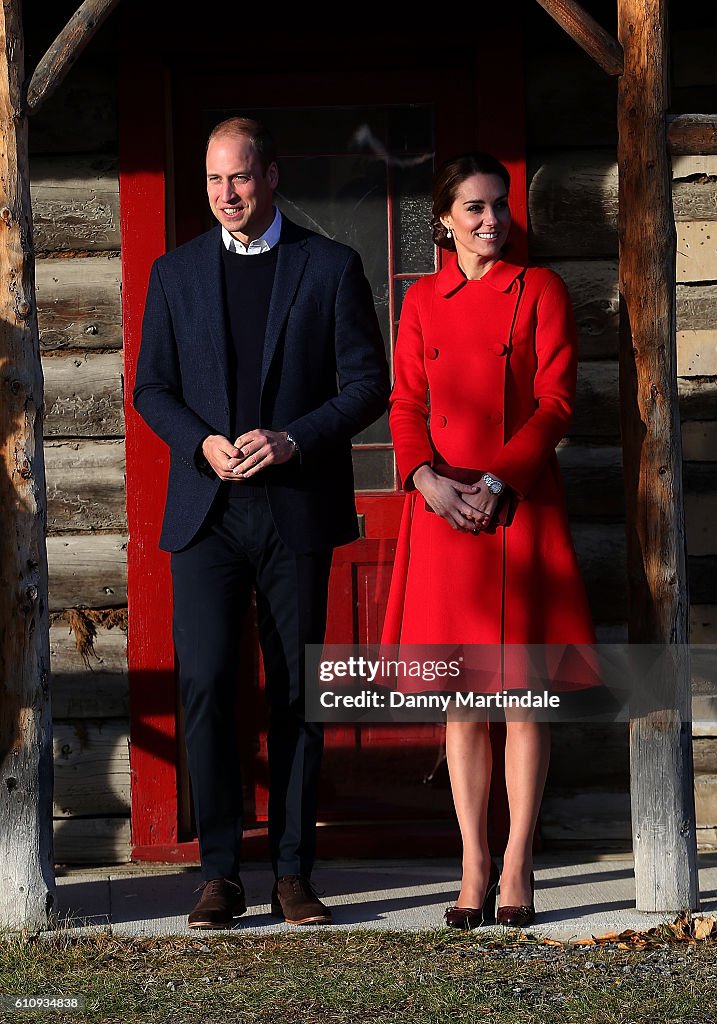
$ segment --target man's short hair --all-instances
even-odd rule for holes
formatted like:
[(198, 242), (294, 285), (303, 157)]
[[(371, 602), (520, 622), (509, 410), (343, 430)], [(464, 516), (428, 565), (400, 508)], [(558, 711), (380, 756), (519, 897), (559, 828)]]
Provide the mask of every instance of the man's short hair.
[(276, 149), (273, 137), (267, 128), (260, 122), (251, 118), (239, 116), (234, 116), (222, 121), (213, 128), (207, 140), (207, 151), (209, 146), (216, 138), (224, 136), (233, 137), (243, 137), (250, 140), (259, 157), (264, 175), (272, 163), (276, 162)]

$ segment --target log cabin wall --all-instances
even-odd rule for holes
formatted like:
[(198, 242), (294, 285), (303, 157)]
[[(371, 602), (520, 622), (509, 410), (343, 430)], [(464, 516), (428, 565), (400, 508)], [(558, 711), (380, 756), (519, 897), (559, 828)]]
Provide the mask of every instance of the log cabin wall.
[[(61, 863), (112, 863), (130, 859), (129, 710), (126, 647), (127, 614), (121, 287), (115, 29), (112, 18), (79, 60), (53, 98), (30, 121), (31, 180), (39, 328), (45, 385), (45, 450), (48, 505), (48, 551), (55, 785), (54, 800), (56, 860)], [(73, 2), (48, 11), (41, 28), (38, 18), (27, 17), (27, 67), (32, 68), (77, 5)]]
[[(599, 640), (609, 642), (626, 640), (625, 543), (618, 396), (618, 291), (616, 79), (608, 77), (539, 10), (529, 11), (526, 96), (531, 260), (554, 268), (566, 280), (574, 303), (580, 338), (580, 362), (576, 413), (569, 434), (559, 449), (575, 543), (588, 587)], [(677, 289), (678, 370), (682, 431), (692, 644), (717, 642), (717, 465), (717, 157), (677, 157), (673, 162), (673, 201), (678, 238)], [(630, 844), (628, 727), (579, 725), (553, 729), (553, 756), (542, 816), (543, 837), (549, 845), (575, 841), (601, 845)], [(713, 113), (717, 108), (717, 50), (714, 22), (688, 3), (672, 13), (672, 112)], [(704, 849), (717, 847), (717, 724), (708, 693), (712, 684), (701, 678), (696, 658), (693, 667), (698, 844)], [(585, 5), (615, 35), (616, 5), (611, 2)]]
[[(31, 168), (40, 330), (46, 386), (46, 443), (55, 763), (55, 837), (58, 862), (116, 863), (130, 858), (129, 733), (126, 651), (126, 526), (124, 480), (115, 19), (111, 18), (50, 102), (30, 123)], [(618, 313), (615, 85), (534, 4), (527, 4), (526, 57), (531, 258), (560, 272), (571, 290), (580, 331), (581, 356), (577, 410), (570, 434), (560, 449), (574, 536), (602, 641), (626, 638), (625, 555), (617, 377)], [(717, 453), (717, 302), (717, 157), (681, 157), (674, 162), (674, 197), (678, 234), (678, 335), (693, 643), (717, 642), (717, 487), (714, 470)], [(555, 729), (553, 762), (541, 821), (545, 845), (629, 846), (630, 838), (627, 729), (582, 725)], [(714, 36), (687, 20), (672, 31), (674, 112), (709, 112), (715, 109)], [(702, 847), (717, 847), (717, 728), (705, 714), (694, 738), (699, 840)], [(28, 26), (28, 68), (42, 54)], [(55, 14), (58, 29), (75, 6), (74, 1)]]

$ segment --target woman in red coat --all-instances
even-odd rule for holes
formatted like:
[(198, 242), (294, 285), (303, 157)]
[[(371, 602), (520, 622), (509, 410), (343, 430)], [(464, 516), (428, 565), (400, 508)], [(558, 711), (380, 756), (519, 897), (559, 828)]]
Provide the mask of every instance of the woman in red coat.
[[(595, 638), (585, 592), (573, 548), (555, 449), (570, 421), (575, 395), (577, 352), (575, 324), (566, 286), (552, 270), (515, 265), (502, 258), (510, 229), (509, 176), (505, 167), (486, 153), (468, 153), (449, 162), (437, 173), (433, 195), (434, 242), (450, 254), (439, 272), (420, 279), (406, 292), (395, 353), (395, 384), (391, 398), (390, 423), (400, 475), (407, 493), (383, 636), (383, 643), (471, 645), (592, 644)], [(452, 790), (463, 841), (462, 885), (457, 905), (446, 913), (448, 924), (460, 928), (493, 921), (498, 877), (487, 844), (487, 808), (491, 769), (491, 749), (486, 721), (448, 721), (446, 745)], [(533, 920), (532, 843), (549, 760), (549, 725), (545, 722), (517, 720), (508, 711), (505, 767), (511, 826), (500, 881), (499, 923), (524, 926)], [(462, 483), (443, 474), (441, 465), (476, 470), (475, 483)], [(510, 526), (496, 526), (500, 504), (512, 501), (516, 510)]]

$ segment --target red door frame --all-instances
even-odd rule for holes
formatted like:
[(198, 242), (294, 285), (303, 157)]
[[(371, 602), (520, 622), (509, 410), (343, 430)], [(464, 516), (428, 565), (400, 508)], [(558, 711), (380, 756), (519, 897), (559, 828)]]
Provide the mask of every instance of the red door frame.
[[(168, 95), (169, 77), (161, 56), (139, 56), (133, 39), (125, 37), (120, 75), (120, 190), (128, 527), (128, 657), (131, 717), (132, 859), (171, 862), (198, 862), (198, 841), (178, 841), (178, 775), (175, 666), (171, 627), (171, 581), (168, 556), (157, 545), (166, 489), (168, 458), (166, 448), (138, 417), (131, 403), (148, 277), (153, 260), (168, 249), (168, 166), (172, 156)], [(481, 58), (478, 80), (478, 142), (505, 162), (511, 174), (511, 206), (514, 222), (514, 251), (518, 260), (527, 258), (527, 207), (522, 46), (518, 33), (492, 35), (490, 61)], [(396, 856), (430, 849), (430, 853), (453, 852), (456, 843), (431, 834), (420, 824), (402, 823), (398, 836), (388, 821), (385, 826), (372, 826), (370, 836), (363, 835), (359, 850), (369, 856), (390, 851)], [(330, 846), (333, 855), (358, 852), (354, 834), (335, 825)], [(378, 514), (378, 495), (358, 496), (358, 509), (371, 519)], [(249, 858), (264, 845), (263, 829), (254, 836), (247, 834)]]

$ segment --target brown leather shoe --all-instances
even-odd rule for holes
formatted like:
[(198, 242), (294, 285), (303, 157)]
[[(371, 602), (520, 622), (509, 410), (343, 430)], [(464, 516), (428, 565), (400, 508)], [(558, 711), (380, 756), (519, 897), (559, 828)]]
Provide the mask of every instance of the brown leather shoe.
[(199, 900), (188, 916), (188, 928), (218, 929), (231, 927), (233, 918), (244, 914), (247, 908), (243, 887), (239, 879), (233, 880), (220, 878), (204, 881), (196, 891), (202, 891)]
[(271, 914), (295, 925), (309, 925), (332, 924), (331, 910), (321, 902), (308, 879), (300, 875), (287, 875), (277, 880), (272, 891)]

